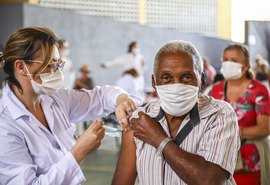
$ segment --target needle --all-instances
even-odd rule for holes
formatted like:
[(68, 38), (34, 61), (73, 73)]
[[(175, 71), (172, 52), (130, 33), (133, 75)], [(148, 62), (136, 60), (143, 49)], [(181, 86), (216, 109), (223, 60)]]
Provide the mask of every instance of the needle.
[(123, 131), (117, 128), (111, 127), (106, 125), (102, 125), (103, 128), (114, 132), (121, 132)]

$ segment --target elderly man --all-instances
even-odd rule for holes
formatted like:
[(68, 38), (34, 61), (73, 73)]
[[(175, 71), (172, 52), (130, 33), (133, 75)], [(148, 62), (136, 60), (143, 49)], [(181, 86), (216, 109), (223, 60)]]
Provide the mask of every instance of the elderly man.
[(197, 50), (192, 44), (182, 41), (173, 41), (164, 45), (158, 52), (155, 58), (154, 69), (154, 73), (152, 77), (152, 85), (156, 90), (160, 101), (152, 102), (134, 112), (130, 122), (131, 130), (123, 133), (122, 144), (119, 160), (117, 165), (112, 184), (116, 185), (129, 185), (134, 184), (137, 174), (140, 184), (145, 185), (181, 185), (185, 184), (194, 185), (204, 185), (235, 184), (232, 175), (234, 171), (239, 145), (239, 140), (237, 118), (231, 106), (223, 101), (216, 100), (210, 97), (202, 95), (200, 91), (205, 82), (202, 75), (203, 67), (203, 62)]

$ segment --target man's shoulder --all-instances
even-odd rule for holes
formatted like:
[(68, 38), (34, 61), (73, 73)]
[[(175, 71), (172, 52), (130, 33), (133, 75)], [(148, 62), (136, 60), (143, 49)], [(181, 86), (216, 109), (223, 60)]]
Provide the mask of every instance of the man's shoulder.
[(199, 95), (198, 106), (200, 114), (200, 115), (204, 117), (209, 116), (215, 113), (217, 114), (221, 114), (225, 112), (234, 112), (234, 111), (230, 104), (225, 101), (216, 99), (210, 96), (205, 95), (201, 94)]
[(160, 108), (160, 102), (157, 98), (157, 100), (154, 100), (141, 107), (140, 107), (135, 111), (133, 112), (132, 117), (138, 117), (138, 113), (141, 112), (143, 112), (147, 114), (151, 117), (154, 118), (159, 114)]

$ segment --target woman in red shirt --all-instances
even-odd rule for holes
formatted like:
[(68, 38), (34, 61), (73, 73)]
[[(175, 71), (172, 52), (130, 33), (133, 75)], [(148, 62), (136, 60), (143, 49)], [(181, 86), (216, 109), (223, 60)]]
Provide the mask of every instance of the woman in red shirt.
[[(241, 44), (232, 44), (225, 48), (223, 52), (221, 72), (226, 79), (214, 85), (210, 93), (214, 98), (224, 100), (232, 105), (238, 118), (239, 130), (239, 134), (241, 138), (241, 146), (240, 151), (243, 161), (243, 169), (241, 170), (241, 174), (245, 173), (256, 174), (259, 181), (259, 174), (261, 166), (259, 153), (255, 144), (247, 143), (246, 140), (262, 139), (269, 135), (269, 126), (270, 104), (269, 92), (264, 85), (254, 79), (254, 74), (251, 70), (249, 52), (245, 46)], [(254, 181), (247, 178), (243, 179), (239, 178), (239, 173), (236, 172), (234, 176), (238, 185), (242, 184), (248, 185), (250, 182), (254, 185)]]

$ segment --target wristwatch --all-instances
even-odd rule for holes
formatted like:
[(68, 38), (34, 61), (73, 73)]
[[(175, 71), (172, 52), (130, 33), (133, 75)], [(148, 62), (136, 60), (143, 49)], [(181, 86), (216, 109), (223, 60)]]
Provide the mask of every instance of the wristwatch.
[(162, 153), (164, 148), (167, 144), (168, 142), (172, 141), (172, 138), (170, 137), (168, 137), (164, 139), (160, 144), (156, 151), (156, 156), (161, 159), (163, 158), (163, 153)]

